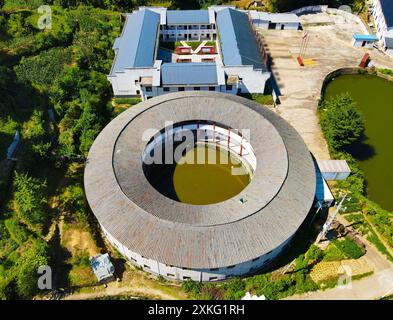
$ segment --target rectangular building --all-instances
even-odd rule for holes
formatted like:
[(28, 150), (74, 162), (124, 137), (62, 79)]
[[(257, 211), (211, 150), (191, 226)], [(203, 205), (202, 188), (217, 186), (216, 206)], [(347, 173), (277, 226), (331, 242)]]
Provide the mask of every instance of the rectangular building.
[[(266, 57), (263, 46), (258, 41), (248, 12), (241, 11), (228, 6), (213, 6), (205, 10), (169, 10), (165, 8), (151, 7), (142, 7), (138, 10), (126, 16), (126, 21), (121, 35), (114, 43), (115, 58), (108, 79), (111, 83), (116, 97), (140, 97), (145, 100), (155, 96), (171, 92), (191, 90), (206, 90), (236, 94), (249, 93), (264, 93), (266, 83), (270, 77), (270, 73), (265, 65)], [(171, 44), (175, 46), (188, 46), (189, 50), (177, 50), (170, 48)], [(201, 42), (196, 48), (190, 46), (190, 42)]]

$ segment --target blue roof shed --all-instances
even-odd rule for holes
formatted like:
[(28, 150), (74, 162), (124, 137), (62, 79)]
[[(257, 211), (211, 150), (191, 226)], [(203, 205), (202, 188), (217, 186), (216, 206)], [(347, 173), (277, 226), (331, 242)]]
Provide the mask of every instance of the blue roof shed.
[(378, 37), (374, 35), (362, 34), (355, 34), (354, 33), (353, 38), (358, 41), (362, 41), (373, 42), (378, 41)]

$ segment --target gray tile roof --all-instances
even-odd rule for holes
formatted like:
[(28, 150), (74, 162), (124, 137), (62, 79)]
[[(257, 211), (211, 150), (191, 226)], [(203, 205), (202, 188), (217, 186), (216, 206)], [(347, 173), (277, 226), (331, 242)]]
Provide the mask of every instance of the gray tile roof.
[(185, 24), (189, 25), (196, 24), (210, 24), (208, 10), (168, 10), (167, 13), (167, 23), (168, 25), (175, 24)]
[(128, 15), (121, 37), (116, 39), (113, 48), (117, 50), (117, 55), (113, 65), (112, 72), (122, 72), (126, 68), (151, 67), (154, 65), (155, 52), (158, 29), (160, 21), (160, 15), (148, 9), (144, 9)]
[(162, 80), (162, 85), (215, 85), (218, 83), (217, 78), (217, 65), (214, 63), (164, 63), (161, 68)]
[[(196, 269), (229, 266), (257, 258), (273, 250), (293, 236), (306, 217), (313, 203), (316, 190), (315, 168), (309, 151), (298, 133), (284, 120), (273, 112), (252, 101), (237, 96), (218, 93), (193, 91), (163, 95), (144, 102), (127, 110), (111, 122), (99, 135), (90, 150), (84, 177), (86, 194), (89, 203), (100, 224), (113, 236), (130, 250), (149, 258), (170, 265)], [(253, 178), (248, 186), (235, 197), (220, 203), (203, 206), (197, 206), (176, 202), (160, 194), (145, 178), (141, 163), (141, 155), (147, 142), (141, 140), (142, 133), (149, 128), (161, 129), (166, 121), (178, 122), (196, 119), (210, 120), (225, 124), (233, 128), (250, 129), (250, 141), (257, 159), (257, 166)], [(243, 205), (239, 198), (247, 199)]]
[(230, 8), (218, 11), (216, 19), (223, 58), (224, 65), (229, 66), (252, 65), (257, 69), (261, 69), (265, 68), (258, 46), (249, 22), (247, 14)]

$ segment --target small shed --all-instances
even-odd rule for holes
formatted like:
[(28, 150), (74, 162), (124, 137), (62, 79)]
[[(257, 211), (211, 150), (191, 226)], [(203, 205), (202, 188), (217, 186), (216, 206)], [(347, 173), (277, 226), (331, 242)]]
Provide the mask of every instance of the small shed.
[(376, 35), (362, 34), (353, 34), (353, 39), (352, 44), (353, 46), (358, 48), (362, 47), (371, 48), (374, 44), (374, 43), (378, 41), (378, 37)]
[(106, 282), (114, 280), (114, 274), (115, 270), (108, 253), (104, 254), (103, 254), (95, 256), (90, 259), (90, 264), (99, 282)]
[(317, 163), (322, 175), (324, 179), (329, 181), (336, 180), (344, 180), (350, 175), (351, 171), (346, 161), (344, 160), (318, 160)]

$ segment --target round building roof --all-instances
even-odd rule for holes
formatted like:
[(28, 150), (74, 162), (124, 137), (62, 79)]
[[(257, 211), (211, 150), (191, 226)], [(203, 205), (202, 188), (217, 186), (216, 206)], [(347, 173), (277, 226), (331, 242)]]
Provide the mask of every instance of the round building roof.
[[(277, 248), (295, 233), (306, 217), (314, 201), (316, 182), (313, 160), (301, 137), (287, 122), (268, 109), (249, 100), (237, 96), (208, 92), (183, 92), (160, 96), (141, 103), (125, 111), (105, 127), (94, 143), (90, 151), (85, 172), (85, 188), (88, 201), (100, 224), (115, 238), (130, 250), (148, 258), (170, 265), (195, 269), (214, 268), (229, 266), (254, 259)], [(207, 205), (191, 205), (175, 201), (164, 196), (149, 183), (143, 172), (141, 156), (146, 146), (146, 131), (162, 130), (168, 122), (178, 123), (192, 120), (208, 120), (241, 130), (248, 129), (250, 133), (248, 138), (257, 159), (257, 166), (253, 178), (247, 187), (236, 196), (223, 202)]]

